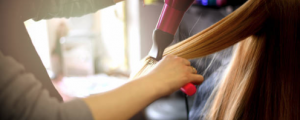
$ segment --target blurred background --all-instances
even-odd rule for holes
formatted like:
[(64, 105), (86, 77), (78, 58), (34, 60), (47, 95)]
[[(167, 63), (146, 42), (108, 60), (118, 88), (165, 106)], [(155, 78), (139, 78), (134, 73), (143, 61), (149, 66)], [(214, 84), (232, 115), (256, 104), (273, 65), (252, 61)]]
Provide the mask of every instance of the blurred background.
[[(128, 0), (125, 2), (121, 2), (93, 13), (81, 17), (71, 18), (56, 18), (48, 20), (35, 21), (29, 20), (24, 23), (35, 47), (54, 85), (65, 101), (78, 97), (86, 97), (90, 95), (111, 90), (118, 87), (127, 82), (130, 74), (139, 64), (140, 60), (147, 55), (152, 45), (152, 34), (157, 22), (161, 11), (163, 7), (163, 0)], [(197, 33), (213, 24), (229, 14), (241, 4), (241, 2), (234, 4), (224, 4), (220, 6), (211, 3), (212, 0), (195, 0), (195, 2), (184, 16), (175, 38), (174, 43), (178, 42)], [(148, 107), (133, 118), (138, 120), (147, 119), (177, 119), (179, 120), (186, 119), (186, 115), (183, 95), (180, 91), (169, 96), (167, 96), (155, 102)], [(194, 96), (189, 98), (190, 107), (192, 105)]]

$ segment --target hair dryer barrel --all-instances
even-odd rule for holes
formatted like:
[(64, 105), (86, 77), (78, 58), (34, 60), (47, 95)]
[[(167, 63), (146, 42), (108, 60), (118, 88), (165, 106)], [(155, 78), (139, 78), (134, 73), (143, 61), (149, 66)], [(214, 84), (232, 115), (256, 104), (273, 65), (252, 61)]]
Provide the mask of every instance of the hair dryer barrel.
[(159, 29), (165, 32), (169, 33), (173, 35), (175, 35), (177, 29), (182, 19), (184, 14), (187, 10), (192, 4), (195, 1), (193, 0), (165, 0), (165, 3), (160, 16), (159, 20), (157, 24), (156, 29)]

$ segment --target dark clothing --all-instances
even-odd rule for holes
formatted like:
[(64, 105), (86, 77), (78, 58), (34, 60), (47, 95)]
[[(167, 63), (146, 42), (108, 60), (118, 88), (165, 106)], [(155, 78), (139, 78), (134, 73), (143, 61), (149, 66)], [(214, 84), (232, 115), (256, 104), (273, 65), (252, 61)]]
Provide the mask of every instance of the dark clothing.
[[(196, 68), (199, 74), (203, 75), (205, 79), (203, 83), (199, 86), (195, 95), (194, 102), (190, 110), (189, 117), (190, 120), (196, 120), (203, 119), (205, 116), (207, 111), (203, 110), (204, 107), (208, 100), (211, 95), (212, 91), (216, 88), (216, 86), (222, 78), (223, 74), (229, 63), (232, 55), (233, 46), (222, 51), (200, 58), (191, 60), (191, 65)], [(179, 27), (178, 32), (175, 37), (174, 43), (181, 41), (207, 28), (220, 20), (225, 17), (229, 14), (240, 6), (231, 6), (232, 10), (228, 10), (228, 7), (216, 8), (197, 6), (192, 6), (186, 13)], [(192, 97), (189, 98), (192, 99)]]
[(232, 54), (232, 48), (233, 47), (229, 48), (220, 52), (214, 54), (214, 59), (212, 59), (211, 64), (219, 63), (219, 65), (215, 65), (214, 67), (217, 67), (212, 74), (209, 75), (202, 84), (198, 87), (196, 96), (192, 107), (190, 111), (189, 117), (191, 120), (195, 120), (204, 119), (205, 116), (207, 111), (206, 111), (203, 109), (206, 103), (210, 102), (212, 101), (208, 101), (209, 97), (210, 97), (212, 92), (216, 87), (221, 79), (222, 79), (224, 72), (229, 64), (231, 59)]

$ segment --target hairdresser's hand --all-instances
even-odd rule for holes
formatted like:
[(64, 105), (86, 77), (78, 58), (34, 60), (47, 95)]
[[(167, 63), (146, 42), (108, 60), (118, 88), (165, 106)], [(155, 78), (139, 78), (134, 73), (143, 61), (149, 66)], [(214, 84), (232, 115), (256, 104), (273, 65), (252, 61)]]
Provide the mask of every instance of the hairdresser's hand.
[(180, 89), (181, 87), (190, 82), (195, 84), (199, 84), (203, 82), (203, 76), (196, 74), (192, 67), (190, 66), (190, 62), (186, 59), (178, 57), (171, 55), (166, 55), (162, 60), (158, 62), (154, 68), (145, 76), (147, 76), (151, 79), (158, 88), (162, 94), (163, 95), (167, 95)]

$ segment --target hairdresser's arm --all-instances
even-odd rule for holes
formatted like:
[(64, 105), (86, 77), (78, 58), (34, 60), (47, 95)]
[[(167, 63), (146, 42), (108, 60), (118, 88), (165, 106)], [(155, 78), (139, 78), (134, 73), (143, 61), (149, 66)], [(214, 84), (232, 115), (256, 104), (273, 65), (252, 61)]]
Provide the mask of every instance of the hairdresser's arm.
[(17, 6), (20, 6), (19, 12), (22, 17), (21, 19), (25, 21), (26, 20), (32, 18), (35, 20), (48, 19), (56, 17), (73, 17), (80, 16), (98, 11), (100, 9), (113, 5), (118, 2), (122, 1), (124, 0), (23, 0), (18, 3), (15, 4), (20, 4)]
[(128, 119), (152, 102), (157, 99), (161, 97), (169, 94), (177, 90), (182, 86), (189, 82), (198, 83), (198, 84), (203, 81), (203, 77), (199, 75), (192, 74), (192, 68), (188, 66), (190, 64), (188, 60), (172, 56), (168, 56), (158, 63), (156, 67), (148, 74), (130, 82), (119, 88), (109, 92), (89, 97), (83, 100), (85, 100), (92, 112), (94, 118), (98, 120), (100, 119), (107, 120), (119, 120)]
[(128, 119), (148, 104), (161, 96), (168, 94), (176, 90), (181, 86), (188, 82), (202, 82), (202, 76), (192, 75), (190, 74), (191, 68), (185, 67), (180, 61), (184, 60), (163, 60), (156, 68), (156, 70), (143, 77), (137, 79), (123, 86), (112, 91), (87, 98), (83, 100), (82, 99), (78, 99), (64, 103), (60, 102), (55, 98), (50, 97), (48, 91), (42, 87), (41, 83), (31, 74), (26, 72), (25, 68), (15, 60), (10, 57), (3, 56), (0, 50), (0, 107), (0, 118), (5, 120), (10, 119), (48, 120), (90, 120), (94, 119), (113, 120)]

